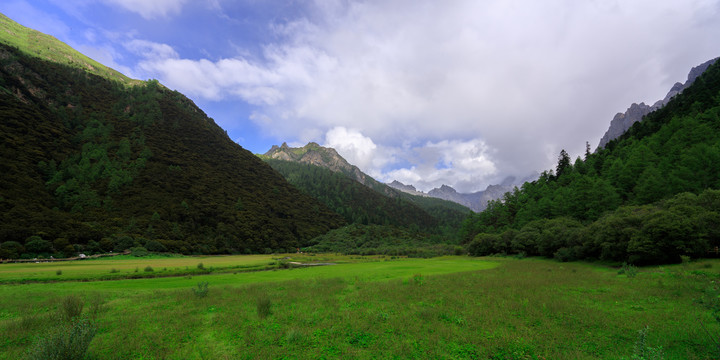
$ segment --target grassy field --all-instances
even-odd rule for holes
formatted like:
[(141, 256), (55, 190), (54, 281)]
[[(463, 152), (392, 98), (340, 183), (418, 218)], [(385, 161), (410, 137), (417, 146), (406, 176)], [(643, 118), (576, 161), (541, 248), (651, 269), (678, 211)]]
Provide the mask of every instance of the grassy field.
[[(641, 269), (636, 276), (619, 275), (618, 269), (586, 263), (564, 263), (535, 259), (445, 257), (432, 259), (402, 259), (332, 256), (331, 255), (288, 259), (258, 256), (150, 258), (123, 258), (59, 264), (0, 264), (0, 319), (0, 359), (32, 358), (30, 351), (74, 320), (68, 320), (68, 299), (79, 299), (84, 305), (81, 317), (89, 319), (96, 331), (87, 351), (90, 359), (318, 359), (351, 358), (386, 359), (612, 359), (650, 358), (661, 353), (665, 359), (711, 359), (720, 356), (717, 344), (720, 325), (705, 304), (713, 299), (720, 276), (720, 261), (708, 260), (682, 265)], [(106, 281), (77, 281), (65, 279), (53, 282), (9, 283), (7, 279), (39, 279), (60, 278), (99, 279), (113, 268), (128, 275), (149, 266), (169, 272), (196, 268), (201, 261), (210, 274)], [(286, 261), (313, 262), (332, 262), (338, 265), (291, 269), (281, 268)], [(240, 270), (268, 267), (274, 270), (246, 272)], [(201, 282), (207, 282), (207, 296), (202, 296)], [(638, 332), (648, 326), (641, 338)]]

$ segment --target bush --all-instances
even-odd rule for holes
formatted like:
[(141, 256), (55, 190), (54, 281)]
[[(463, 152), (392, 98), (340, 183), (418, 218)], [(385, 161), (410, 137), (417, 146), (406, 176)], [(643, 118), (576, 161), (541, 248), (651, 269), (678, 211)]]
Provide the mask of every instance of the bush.
[(559, 249), (554, 253), (554, 258), (557, 260), (562, 262), (575, 261), (577, 258), (574, 251), (572, 249), (565, 247), (563, 247)]
[(48, 254), (52, 252), (52, 243), (48, 241), (41, 238), (40, 236), (34, 235), (26, 239), (25, 244), (26, 251), (35, 254)]
[(209, 291), (208, 287), (209, 283), (205, 281), (206, 282), (201, 282), (197, 283), (197, 287), (196, 288), (192, 288), (192, 290), (196, 297), (203, 298), (207, 296)]
[(85, 359), (87, 350), (97, 331), (97, 326), (91, 321), (87, 319), (78, 319), (70, 323), (65, 323), (53, 330), (45, 337), (40, 339), (32, 349), (28, 352), (28, 358), (34, 360), (78, 360)]
[(151, 266), (147, 265), (149, 266), (145, 267), (144, 271), (147, 272), (153, 272), (154, 270)]
[(62, 275), (62, 270), (58, 270), (60, 269), (56, 270), (56, 275)]
[(484, 233), (481, 233), (476, 235), (472, 242), (468, 246), (468, 253), (472, 256), (483, 256), (492, 254), (496, 252), (495, 245), (496, 243), (500, 242), (500, 235)]
[(257, 313), (260, 318), (263, 319), (268, 316), (272, 313), (271, 310), (272, 303), (268, 296), (264, 295), (258, 297), (256, 303)]
[(142, 247), (134, 247), (130, 249), (131, 255), (137, 257), (143, 257), (149, 255), (149, 251), (146, 248)]
[(199, 264), (198, 262), (197, 268), (200, 270), (205, 270), (205, 268), (202, 262), (200, 262)]
[(114, 249), (112, 249), (116, 252), (122, 252), (127, 249), (129, 249), (135, 246), (136, 245), (135, 240), (131, 237), (126, 235), (124, 236), (120, 236), (114, 239)]
[(64, 321), (69, 322), (80, 317), (84, 306), (82, 299), (76, 295), (69, 295), (62, 300), (58, 309), (60, 318)]
[(150, 251), (155, 252), (167, 252), (167, 248), (160, 242), (156, 240), (150, 240), (145, 244), (145, 248)]
[(638, 273), (638, 268), (635, 266), (631, 264), (625, 263), (624, 262), (621, 268), (618, 272), (618, 274), (624, 274), (629, 278), (634, 278)]
[(0, 244), (0, 258), (11, 258), (15, 259), (20, 257), (20, 256), (25, 250), (23, 246), (19, 243), (15, 241), (7, 241)]

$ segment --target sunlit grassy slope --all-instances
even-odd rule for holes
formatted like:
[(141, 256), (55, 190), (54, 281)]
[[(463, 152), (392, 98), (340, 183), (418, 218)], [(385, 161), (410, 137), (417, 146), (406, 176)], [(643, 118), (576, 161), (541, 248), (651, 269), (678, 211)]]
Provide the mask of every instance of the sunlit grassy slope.
[(68, 45), (60, 41), (54, 37), (23, 26), (17, 23), (0, 13), (0, 42), (14, 46), (26, 53), (47, 60), (63, 64), (82, 69), (91, 73), (127, 84), (138, 84), (143, 82), (137, 80), (131, 79), (117, 71), (101, 64), (75, 50)]

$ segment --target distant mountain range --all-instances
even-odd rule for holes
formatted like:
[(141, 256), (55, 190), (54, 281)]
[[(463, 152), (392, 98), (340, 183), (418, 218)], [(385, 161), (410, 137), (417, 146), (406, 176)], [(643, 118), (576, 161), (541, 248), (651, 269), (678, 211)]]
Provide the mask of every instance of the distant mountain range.
[(512, 191), (514, 187), (532, 179), (528, 178), (518, 183), (514, 177), (508, 177), (500, 184), (487, 186), (486, 190), (468, 194), (459, 193), (450, 186), (444, 185), (427, 193), (417, 191), (414, 186), (403, 184), (397, 181), (387, 184), (379, 182), (342, 158), (335, 149), (321, 146), (312, 142), (305, 146), (297, 148), (289, 147), (285, 142), (280, 146), (274, 145), (267, 153), (258, 156), (262, 158), (289, 161), (319, 166), (341, 173), (370, 188), (390, 197), (398, 197), (398, 193), (391, 189), (419, 198), (434, 198), (454, 202), (477, 212), (484, 210), (490, 200), (500, 199), (507, 191)]
[(598, 148), (602, 148), (609, 142), (617, 138), (623, 134), (635, 123), (642, 120), (644, 116), (664, 106), (675, 96), (681, 93), (695, 81), (700, 75), (706, 71), (708, 67), (716, 62), (719, 58), (716, 58), (705, 62), (691, 69), (688, 75), (687, 79), (684, 83), (676, 82), (667, 94), (664, 99), (659, 100), (652, 105), (648, 105), (642, 102), (640, 104), (634, 103), (623, 113), (617, 113), (611, 121), (609, 128), (599, 142)]
[(442, 199), (455, 202), (465, 206), (476, 212), (481, 212), (486, 208), (489, 201), (502, 198), (505, 193), (513, 191), (515, 187), (520, 185), (526, 181), (530, 181), (538, 176), (528, 177), (519, 182), (512, 176), (505, 179), (501, 184), (489, 185), (485, 190), (472, 193), (459, 193), (453, 188), (447, 185), (442, 185), (441, 187), (432, 189), (427, 193), (417, 191), (415, 187), (411, 185), (406, 185), (395, 180), (388, 185), (394, 188), (407, 193), (419, 196), (424, 196)]

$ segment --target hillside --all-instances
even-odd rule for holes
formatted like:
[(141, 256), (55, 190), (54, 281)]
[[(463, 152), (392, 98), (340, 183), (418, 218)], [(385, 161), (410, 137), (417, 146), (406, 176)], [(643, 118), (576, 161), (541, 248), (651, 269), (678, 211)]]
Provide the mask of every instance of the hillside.
[(720, 63), (714, 63), (693, 84), (662, 107), (635, 124), (624, 134), (593, 154), (587, 153), (585, 159), (578, 158), (574, 162), (562, 151), (555, 171), (545, 171), (537, 181), (523, 185), (519, 190), (505, 195), (502, 201), (492, 202), (486, 211), (469, 217), (463, 227), (464, 240), (471, 243), (471, 252), (479, 255), (497, 252), (522, 253), (555, 257), (566, 260), (586, 258), (643, 263), (679, 262), (682, 256), (702, 257), (711, 255), (708, 251), (720, 245), (720, 177)]
[(8, 44), (19, 49), (29, 55), (38, 57), (45, 60), (62, 64), (78, 69), (112, 80), (118, 81), (125, 84), (140, 85), (143, 81), (131, 79), (113, 69), (109, 68), (90, 58), (82, 54), (66, 44), (49, 35), (37, 31), (18, 24), (4, 15), (0, 13), (0, 43)]
[(263, 159), (273, 159), (313, 165), (328, 169), (334, 172), (343, 174), (347, 177), (354, 180), (367, 187), (391, 197), (398, 197), (397, 193), (388, 187), (363, 172), (356, 166), (349, 163), (332, 148), (322, 147), (313, 141), (302, 147), (298, 148), (289, 147), (285, 142), (280, 146), (275, 145), (267, 152), (259, 156)]
[[(83, 252), (118, 251), (135, 246), (144, 246), (151, 250), (196, 253), (261, 252), (291, 249), (304, 245), (312, 238), (345, 224), (342, 218), (314, 199), (298, 191), (267, 165), (229, 139), (223, 130), (182, 94), (168, 90), (154, 80), (131, 87), (76, 67), (50, 61), (24, 46), (20, 50), (4, 42), (0, 47), (0, 159), (0, 243), (1, 257), (29, 256)], [(15, 34), (22, 34), (14, 23), (10, 28)], [(53, 43), (60, 49), (65, 45)]]
[(681, 93), (694, 82), (696, 78), (702, 74), (707, 68), (719, 59), (715, 58), (697, 66), (692, 68), (688, 74), (685, 83), (676, 82), (663, 99), (657, 101), (652, 105), (648, 105), (642, 102), (640, 104), (634, 103), (623, 113), (617, 113), (612, 120), (608, 129), (599, 142), (598, 148), (604, 147), (608, 142), (617, 138), (623, 134), (636, 122), (641, 121), (644, 116), (664, 106), (675, 96)]
[(367, 187), (344, 175), (322, 167), (288, 161), (267, 159), (267, 163), (286, 178), (289, 182), (305, 193), (317, 199), (336, 212), (344, 217), (348, 223), (386, 225), (421, 228), (426, 230), (437, 227), (439, 222), (420, 208), (409, 202), (401, 199), (393, 199), (383, 195)]
[(470, 210), (465, 207), (445, 200), (407, 194), (377, 181), (355, 166), (350, 164), (332, 148), (323, 147), (315, 143), (310, 143), (300, 148), (293, 148), (284, 144), (280, 146), (274, 146), (265, 154), (260, 156), (291, 183), (306, 193), (320, 200), (330, 208), (343, 215), (349, 223), (384, 225), (411, 227), (437, 232), (454, 233)]

